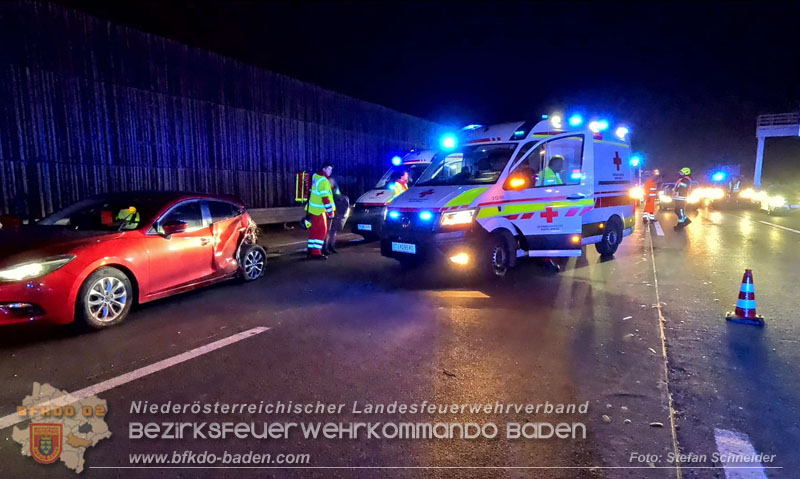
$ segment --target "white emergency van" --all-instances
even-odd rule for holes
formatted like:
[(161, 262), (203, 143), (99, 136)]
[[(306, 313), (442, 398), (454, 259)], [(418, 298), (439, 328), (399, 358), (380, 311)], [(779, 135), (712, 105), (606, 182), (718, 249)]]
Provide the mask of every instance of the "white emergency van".
[(378, 239), (385, 216), (385, 208), (393, 199), (393, 193), (390, 188), (395, 175), (407, 170), (409, 174), (409, 185), (413, 185), (420, 177), (430, 164), (437, 151), (429, 150), (413, 150), (402, 158), (395, 157), (393, 164), (373, 188), (359, 197), (352, 209), (348, 222), (352, 232), (360, 235), (369, 240)]
[(629, 163), (630, 145), (627, 128), (621, 126), (610, 132), (606, 122), (591, 122), (589, 128), (566, 127), (558, 116), (547, 120), (509, 123), (476, 128), (461, 134), (459, 145), (448, 151), (437, 151), (431, 164), (414, 186), (388, 206), (381, 236), (381, 253), (410, 264), (439, 255), (462, 267), (485, 267), (488, 272), (500, 277), (516, 264), (519, 257), (560, 257), (581, 256), (583, 245), (594, 244), (601, 255), (613, 255), (625, 235), (631, 235), (635, 220), (635, 200), (628, 194), (633, 185), (633, 169)]

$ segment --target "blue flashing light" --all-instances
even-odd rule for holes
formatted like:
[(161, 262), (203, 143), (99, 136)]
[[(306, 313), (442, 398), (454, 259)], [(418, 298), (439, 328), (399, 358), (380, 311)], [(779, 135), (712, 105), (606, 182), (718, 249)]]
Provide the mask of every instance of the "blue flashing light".
[(463, 131), (470, 131), (483, 127), (483, 125), (477, 124), (469, 124), (471, 125), (467, 125), (462, 128)]
[(401, 215), (399, 211), (397, 210), (390, 210), (387, 215), (390, 219), (395, 220), (399, 219)]
[(641, 157), (637, 155), (634, 155), (629, 158), (629, 162), (630, 166), (635, 167), (639, 167), (642, 162), (642, 161)]
[(609, 122), (606, 120), (602, 119), (597, 122), (598, 130), (599, 131), (604, 131), (608, 129), (609, 127)]
[(712, 181), (717, 182), (721, 182), (725, 180), (726, 176), (727, 176), (725, 172), (719, 171), (715, 172), (712, 176)]
[(398, 166), (402, 164), (402, 158), (399, 156), (395, 156), (391, 159), (391, 163), (396, 166)]
[(446, 134), (441, 137), (440, 143), (442, 150), (452, 150), (456, 148), (458, 142), (456, 136), (452, 134)]
[(579, 114), (574, 114), (569, 117), (568, 122), (570, 126), (575, 127), (580, 126), (583, 122), (583, 117)]
[(429, 211), (420, 211), (419, 216), (420, 220), (425, 221), (429, 221), (433, 219), (433, 213)]
[(549, 115), (547, 114), (542, 114), (541, 117), (542, 120), (547, 120), (549, 117)]

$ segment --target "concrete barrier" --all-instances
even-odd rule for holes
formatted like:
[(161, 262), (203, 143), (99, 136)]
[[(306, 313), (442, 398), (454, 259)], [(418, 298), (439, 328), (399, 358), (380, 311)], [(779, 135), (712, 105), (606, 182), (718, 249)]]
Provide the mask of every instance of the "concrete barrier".
[(288, 207), (266, 208), (248, 209), (248, 212), (253, 219), (258, 224), (275, 224), (299, 222), (304, 217), (305, 213), (304, 209), (301, 205), (296, 207)]

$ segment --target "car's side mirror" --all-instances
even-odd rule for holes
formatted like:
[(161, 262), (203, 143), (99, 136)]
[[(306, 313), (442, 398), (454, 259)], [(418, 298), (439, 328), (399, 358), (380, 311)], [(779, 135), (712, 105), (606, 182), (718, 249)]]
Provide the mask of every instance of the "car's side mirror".
[(165, 222), (161, 227), (163, 232), (163, 235), (167, 238), (171, 237), (173, 234), (185, 232), (188, 228), (187, 223), (179, 220)]

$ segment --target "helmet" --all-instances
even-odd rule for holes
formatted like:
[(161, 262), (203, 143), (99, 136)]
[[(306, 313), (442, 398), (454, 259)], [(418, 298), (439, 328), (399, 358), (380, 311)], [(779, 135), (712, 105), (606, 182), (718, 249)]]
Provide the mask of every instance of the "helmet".
[(687, 167), (685, 167), (681, 169), (680, 172), (682, 175), (687, 176), (691, 174), (691, 169)]

